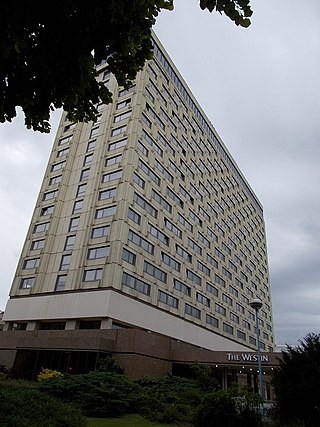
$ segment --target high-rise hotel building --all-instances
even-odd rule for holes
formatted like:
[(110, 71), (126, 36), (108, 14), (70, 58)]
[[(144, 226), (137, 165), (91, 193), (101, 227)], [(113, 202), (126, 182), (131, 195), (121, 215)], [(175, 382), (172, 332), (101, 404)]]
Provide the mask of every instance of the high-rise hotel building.
[(113, 92), (113, 104), (97, 106), (100, 113), (97, 123), (69, 123), (63, 113), (11, 290), (4, 317), (6, 330), (34, 331), (50, 330), (54, 341), (53, 331), (102, 330), (129, 328), (144, 330), (209, 350), (230, 351), (253, 351), (257, 349), (254, 312), (248, 303), (257, 296), (264, 302), (260, 314), (261, 350), (272, 351), (274, 346), (272, 314), (263, 212), (261, 204), (159, 41), (154, 36), (154, 57), (137, 76), (133, 86), (127, 90), (119, 88), (114, 77), (108, 73), (104, 64), (99, 65), (99, 79)]

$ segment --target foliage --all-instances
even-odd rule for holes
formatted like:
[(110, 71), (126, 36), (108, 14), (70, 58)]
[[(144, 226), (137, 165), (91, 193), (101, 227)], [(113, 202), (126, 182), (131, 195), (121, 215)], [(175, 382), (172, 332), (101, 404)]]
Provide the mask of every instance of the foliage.
[(84, 414), (88, 416), (97, 417), (119, 416), (126, 413), (135, 412), (137, 404), (136, 397), (137, 386), (123, 375), (112, 372), (103, 372), (95, 371), (87, 374), (75, 375), (70, 375), (53, 379), (40, 384), (40, 390), (44, 391), (54, 396), (62, 399), (68, 402), (76, 404), (81, 407)]
[(204, 395), (202, 402), (197, 408), (194, 419), (195, 425), (199, 427), (205, 426), (208, 427), (214, 427), (222, 425), (225, 427), (256, 427), (261, 425), (261, 420), (255, 409), (253, 402), (257, 403), (257, 402), (254, 396), (248, 392), (241, 392), (237, 387), (224, 391), (220, 390)]
[(25, 427), (59, 427), (63, 426), (74, 427), (81, 427), (86, 425), (86, 421), (78, 409), (67, 404), (57, 399), (40, 392), (37, 387), (24, 381), (11, 380), (1, 381), (0, 398), (0, 418), (2, 427), (12, 427), (16, 426)]
[(295, 419), (302, 420), (308, 426), (320, 426), (320, 334), (308, 334), (304, 339), (300, 341), (300, 345), (295, 348), (288, 346), (286, 350), (282, 352), (282, 359), (279, 366), (274, 375), (274, 385), (276, 396), (276, 400), (281, 420), (286, 421), (290, 421)]
[(128, 414), (117, 418), (105, 418), (107, 419), (88, 418), (88, 427), (146, 427), (169, 427), (169, 424), (157, 423), (152, 422), (137, 414)]
[(107, 356), (102, 359), (99, 362), (97, 371), (102, 372), (113, 372), (119, 374), (123, 374), (124, 372), (123, 368), (120, 367), (113, 356)]
[(184, 422), (192, 420), (196, 406), (201, 402), (202, 393), (196, 381), (189, 379), (171, 376), (166, 377), (152, 378), (144, 378), (139, 380), (138, 383), (140, 389), (138, 397), (139, 401), (139, 411), (149, 419), (153, 421), (169, 423), (178, 422)]
[(199, 385), (199, 387), (203, 390), (207, 392), (217, 390), (219, 387), (219, 383), (215, 377), (214, 376), (214, 369), (212, 366), (196, 363), (194, 363), (191, 367), (195, 375), (196, 380)]
[[(119, 84), (128, 87), (146, 61), (152, 57), (151, 29), (160, 10), (173, 8), (173, 0), (97, 0), (90, 2), (75, 0), (67, 0), (55, 2), (55, 7), (48, 7), (47, 3), (39, 0), (10, 1), (6, 0), (1, 3), (0, 29), (0, 122), (11, 121), (16, 115), (16, 107), (21, 106), (25, 115), (25, 123), (27, 127), (42, 132), (50, 132), (50, 111), (63, 107), (71, 121), (85, 121), (96, 120), (98, 112), (94, 105), (101, 101), (106, 104), (111, 102), (111, 93), (102, 82), (97, 82), (96, 66), (105, 60), (106, 69), (114, 74)], [(252, 13), (248, 0), (200, 0), (200, 8), (224, 13), (237, 24), (245, 27), (250, 24), (249, 18)]]
[(42, 368), (42, 369), (38, 375), (37, 376), (37, 381), (39, 382), (46, 381), (50, 379), (59, 377), (64, 376), (60, 371), (50, 369), (46, 368)]

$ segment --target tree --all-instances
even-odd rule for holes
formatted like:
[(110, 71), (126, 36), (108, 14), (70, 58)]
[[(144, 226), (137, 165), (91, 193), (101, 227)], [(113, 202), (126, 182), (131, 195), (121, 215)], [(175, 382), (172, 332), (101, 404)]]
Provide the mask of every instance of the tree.
[[(50, 6), (41, 0), (6, 0), (1, 3), (0, 26), (0, 122), (11, 121), (16, 115), (16, 107), (20, 106), (24, 110), (26, 127), (42, 132), (50, 132), (50, 111), (63, 107), (71, 121), (86, 121), (95, 120), (98, 113), (94, 105), (100, 101), (106, 104), (112, 101), (111, 93), (102, 83), (97, 82), (96, 66), (105, 60), (107, 69), (114, 74), (119, 84), (127, 88), (148, 59), (152, 59), (151, 29), (159, 12), (163, 9), (173, 10), (173, 0), (97, 0), (93, 2), (76, 0), (59, 0)], [(249, 18), (252, 14), (248, 0), (200, 0), (200, 8), (224, 13), (238, 25), (246, 27), (251, 24)]]
[(311, 426), (320, 426), (320, 334), (308, 334), (304, 339), (300, 341), (300, 345), (296, 348), (288, 346), (286, 350), (282, 352), (282, 359), (279, 367), (276, 371), (274, 377), (274, 385), (276, 396), (276, 400), (280, 416), (283, 421), (298, 419)]

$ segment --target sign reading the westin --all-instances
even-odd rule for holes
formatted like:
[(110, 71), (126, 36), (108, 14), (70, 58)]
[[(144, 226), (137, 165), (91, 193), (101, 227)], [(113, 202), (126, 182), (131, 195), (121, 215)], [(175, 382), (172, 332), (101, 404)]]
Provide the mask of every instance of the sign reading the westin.
[[(258, 356), (257, 354), (245, 353), (235, 354), (237, 353), (227, 353), (227, 360), (230, 361), (235, 361), (244, 362), (242, 361), (249, 362), (257, 362), (258, 360)], [(269, 356), (267, 355), (261, 355), (261, 362), (269, 362)]]

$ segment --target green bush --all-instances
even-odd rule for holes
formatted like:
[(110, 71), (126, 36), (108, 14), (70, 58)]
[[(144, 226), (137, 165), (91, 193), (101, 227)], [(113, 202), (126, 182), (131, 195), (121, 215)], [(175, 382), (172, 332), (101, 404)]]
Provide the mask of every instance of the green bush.
[(144, 416), (153, 421), (161, 422), (165, 423), (184, 422), (190, 421), (193, 417), (195, 408), (201, 401), (201, 391), (196, 381), (184, 378), (170, 376), (165, 377), (153, 378), (143, 378), (138, 381), (139, 389), (138, 399), (139, 401), (139, 410)]
[(235, 388), (227, 391), (217, 391), (204, 395), (203, 401), (196, 409), (194, 420), (195, 425), (199, 427), (215, 427), (219, 426), (230, 427), (256, 427), (261, 425), (261, 420), (253, 405), (254, 397), (246, 393), (241, 396), (237, 395)]
[(137, 386), (123, 375), (112, 372), (103, 372), (95, 371), (87, 374), (75, 375), (67, 375), (63, 377), (53, 379), (40, 384), (40, 390), (62, 399), (65, 401), (77, 404), (82, 410), (85, 415), (93, 417), (107, 417), (118, 416), (127, 413), (133, 413), (136, 409), (136, 403)]
[(0, 418), (2, 427), (44, 427), (60, 427), (64, 426), (73, 427), (85, 427), (86, 421), (79, 409), (71, 406), (55, 398), (40, 392), (35, 385), (29, 384), (26, 382), (11, 380), (1, 381), (0, 396)]

